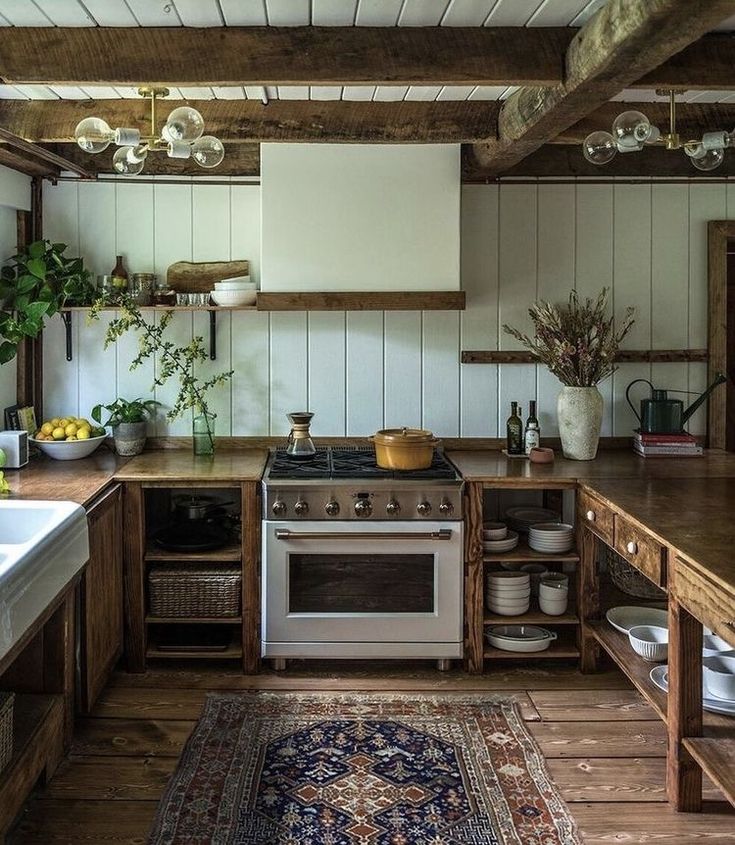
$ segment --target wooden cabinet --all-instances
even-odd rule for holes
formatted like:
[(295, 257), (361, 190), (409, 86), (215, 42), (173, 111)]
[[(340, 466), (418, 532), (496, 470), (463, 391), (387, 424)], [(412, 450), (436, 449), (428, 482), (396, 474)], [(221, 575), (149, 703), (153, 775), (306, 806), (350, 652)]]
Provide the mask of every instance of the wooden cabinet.
[(609, 545), (613, 545), (614, 523), (614, 518), (612, 510), (598, 499), (586, 492), (579, 492), (578, 497), (578, 514), (581, 521), (593, 532)]
[(724, 639), (735, 647), (735, 593), (728, 589), (721, 583), (717, 583), (713, 578), (699, 570), (682, 558), (676, 557), (671, 577), (671, 593), (682, 606), (716, 634)]
[(80, 633), (80, 686), (79, 707), (82, 712), (89, 712), (103, 688), (122, 651), (123, 639), (123, 575), (122, 486), (117, 484), (94, 502), (88, 511), (90, 558), (81, 583)]
[(614, 515), (614, 547), (615, 551), (658, 586), (664, 588), (666, 584), (666, 550), (662, 545), (641, 529), (619, 514)]

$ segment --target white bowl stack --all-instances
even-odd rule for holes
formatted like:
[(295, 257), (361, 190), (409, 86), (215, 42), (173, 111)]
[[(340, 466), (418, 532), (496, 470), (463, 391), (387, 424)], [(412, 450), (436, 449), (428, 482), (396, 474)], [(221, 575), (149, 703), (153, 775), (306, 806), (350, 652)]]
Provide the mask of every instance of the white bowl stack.
[(484, 524), (483, 529), (483, 550), (487, 553), (495, 554), (508, 552), (515, 548), (518, 544), (519, 540), (519, 536), (517, 532), (509, 530), (504, 523), (496, 522), (489, 522)]
[(529, 547), (536, 551), (553, 555), (565, 553), (572, 548), (574, 541), (574, 527), (568, 524), (547, 522), (535, 524), (529, 527)]
[(527, 612), (530, 606), (531, 587), (529, 574), (524, 572), (498, 571), (500, 572), (489, 572), (486, 577), (486, 606), (490, 612), (505, 616), (516, 616)]
[(250, 276), (242, 276), (223, 280), (215, 283), (210, 295), (213, 301), (218, 305), (228, 307), (238, 307), (256, 304), (256, 284), (250, 281)]

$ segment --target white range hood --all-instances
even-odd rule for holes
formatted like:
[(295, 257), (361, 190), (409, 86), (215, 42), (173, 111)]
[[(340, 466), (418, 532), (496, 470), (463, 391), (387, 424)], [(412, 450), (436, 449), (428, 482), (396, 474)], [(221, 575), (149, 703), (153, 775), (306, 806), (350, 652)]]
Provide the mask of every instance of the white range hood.
[(460, 290), (460, 145), (261, 144), (261, 290), (266, 291), (423, 291)]

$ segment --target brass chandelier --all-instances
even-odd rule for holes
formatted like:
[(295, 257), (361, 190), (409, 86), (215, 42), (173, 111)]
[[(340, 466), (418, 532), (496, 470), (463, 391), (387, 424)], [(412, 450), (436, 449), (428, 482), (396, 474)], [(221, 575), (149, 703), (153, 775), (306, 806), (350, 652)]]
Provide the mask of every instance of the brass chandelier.
[(75, 130), (75, 139), (80, 148), (88, 153), (97, 154), (103, 152), (112, 143), (119, 146), (112, 159), (113, 171), (123, 175), (137, 175), (142, 171), (149, 152), (165, 152), (172, 159), (192, 159), (200, 166), (207, 169), (216, 167), (222, 162), (225, 152), (223, 142), (211, 135), (204, 135), (204, 119), (198, 111), (188, 106), (181, 106), (172, 110), (159, 135), (156, 129), (156, 101), (168, 95), (168, 88), (145, 86), (138, 89), (140, 96), (150, 100), (150, 133), (145, 135), (137, 128), (112, 128), (100, 117), (88, 117), (79, 122)]
[(675, 97), (678, 91), (672, 90), (657, 90), (658, 96), (669, 96), (669, 132), (663, 132), (649, 121), (645, 114), (636, 110), (625, 111), (616, 117), (609, 132), (601, 130), (590, 133), (582, 143), (583, 154), (586, 160), (595, 165), (606, 165), (619, 153), (638, 152), (648, 145), (662, 146), (667, 150), (683, 150), (695, 168), (701, 171), (712, 171), (723, 163), (725, 149), (735, 145), (735, 132), (720, 130), (703, 133), (701, 138), (685, 139), (678, 132), (676, 126), (676, 108)]

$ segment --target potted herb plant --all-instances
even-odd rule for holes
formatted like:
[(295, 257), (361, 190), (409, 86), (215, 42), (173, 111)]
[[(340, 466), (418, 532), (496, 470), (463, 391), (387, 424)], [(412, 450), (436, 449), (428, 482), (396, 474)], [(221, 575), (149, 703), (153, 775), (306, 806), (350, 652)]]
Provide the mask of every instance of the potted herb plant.
[[(140, 454), (144, 450), (147, 433), (147, 421), (154, 414), (156, 406), (161, 404), (153, 400), (144, 400), (140, 398), (130, 401), (118, 397), (113, 403), (106, 405), (97, 404), (92, 410), (91, 415), (96, 422), (106, 427), (112, 427), (115, 449), (120, 456), (132, 456)], [(109, 417), (105, 423), (101, 424), (102, 410), (108, 411)]]
[(603, 288), (596, 300), (586, 299), (583, 303), (573, 289), (566, 305), (560, 307), (541, 300), (530, 307), (529, 312), (536, 336), (531, 337), (505, 324), (503, 329), (518, 340), (561, 381), (563, 386), (557, 400), (557, 417), (563, 453), (566, 458), (577, 460), (590, 460), (596, 457), (602, 420), (603, 400), (597, 385), (615, 371), (614, 361), (621, 342), (633, 325), (633, 308), (628, 308), (620, 325), (616, 329), (613, 316), (607, 316), (607, 288)]
[(3, 340), (0, 344), (0, 365), (15, 358), (19, 343), (27, 337), (36, 338), (42, 330), (44, 320), (61, 310), (66, 305), (91, 303), (95, 294), (94, 286), (81, 258), (71, 258), (64, 255), (66, 244), (40, 240), (32, 243), (10, 259), (10, 263), (0, 270), (0, 336)]

